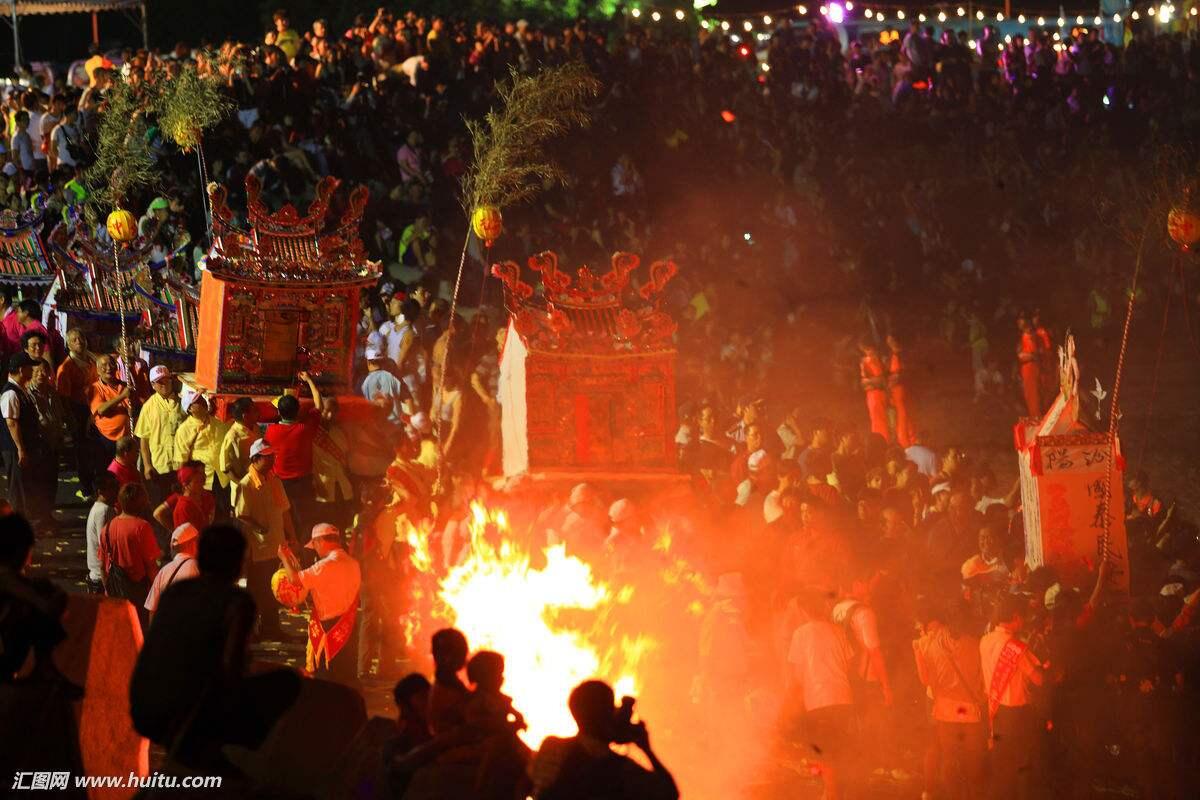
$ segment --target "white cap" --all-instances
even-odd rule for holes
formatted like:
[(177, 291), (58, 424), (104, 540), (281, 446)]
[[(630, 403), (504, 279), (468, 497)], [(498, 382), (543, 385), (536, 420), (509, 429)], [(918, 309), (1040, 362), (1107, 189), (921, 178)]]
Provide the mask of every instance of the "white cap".
[(950, 491), (950, 484), (947, 482), (943, 482), (933, 486), (931, 492), (932, 495), (936, 495), (941, 493)]
[(273, 455), (273, 450), (264, 438), (260, 438), (254, 442), (251, 446), (249, 455), (251, 459), (257, 456)]
[(609, 509), (608, 514), (612, 523), (619, 523), (631, 521), (635, 519), (637, 514), (634, 504), (627, 498), (621, 498), (612, 503)]
[(384, 358), (383, 350), (376, 344), (372, 343), (367, 343), (364, 354), (367, 361)]
[(747, 462), (747, 466), (750, 472), (757, 472), (761, 469), (766, 457), (766, 453), (765, 449), (760, 449), (749, 455)]
[(173, 377), (173, 376), (169, 368), (163, 365), (157, 365), (150, 369), (149, 378), (151, 383), (155, 383)]

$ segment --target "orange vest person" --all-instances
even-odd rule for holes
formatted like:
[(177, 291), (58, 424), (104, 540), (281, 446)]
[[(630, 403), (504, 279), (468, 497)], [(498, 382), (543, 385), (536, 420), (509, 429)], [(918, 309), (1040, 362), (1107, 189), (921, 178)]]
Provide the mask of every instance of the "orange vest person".
[(860, 362), (860, 382), (866, 396), (866, 401), (872, 432), (881, 435), (890, 444), (892, 439), (887, 416), (887, 381), (885, 369), (875, 346), (867, 343), (860, 343), (860, 348), (864, 355)]
[(915, 443), (915, 427), (908, 406), (906, 387), (903, 378), (902, 348), (894, 336), (888, 335), (887, 344), (891, 352), (888, 367), (887, 379), (889, 400), (895, 411), (895, 430), (897, 443), (902, 447), (907, 448)]
[(1039, 348), (1035, 332), (1026, 318), (1022, 317), (1017, 320), (1021, 336), (1017, 354), (1027, 417), (1040, 417), (1042, 412), (1040, 376), (1041, 374)]

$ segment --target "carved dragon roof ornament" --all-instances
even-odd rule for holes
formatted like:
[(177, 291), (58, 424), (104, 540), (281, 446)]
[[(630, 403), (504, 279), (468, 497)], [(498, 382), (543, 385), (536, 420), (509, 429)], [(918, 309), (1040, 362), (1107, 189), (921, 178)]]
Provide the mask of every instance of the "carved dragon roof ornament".
[(254, 175), (247, 175), (245, 182), (249, 230), (239, 228), (228, 204), (228, 190), (215, 182), (208, 187), (212, 208), (214, 244), (206, 268), (220, 277), (269, 283), (324, 283), (373, 279), (381, 273), (378, 262), (368, 262), (358, 231), (369, 195), (365, 186), (357, 186), (349, 194), (346, 208), (335, 228), (326, 229), (326, 219), (340, 181), (332, 176), (324, 177), (317, 185), (313, 200), (303, 217), (293, 205), (287, 204), (272, 213), (261, 200), (262, 185)]
[(642, 263), (636, 253), (614, 252), (610, 271), (599, 276), (584, 264), (573, 277), (559, 269), (557, 255), (550, 250), (529, 257), (528, 267), (539, 275), (543, 291), (540, 301), (536, 300), (534, 287), (522, 280), (520, 265), (511, 261), (493, 265), (491, 272), (505, 285), (506, 303), (517, 331), (534, 349), (591, 354), (613, 354), (670, 350), (677, 325), (661, 308), (663, 290), (678, 271), (676, 264), (666, 259), (653, 262), (649, 267), (647, 279), (637, 288), (637, 295), (647, 304), (636, 308), (626, 306), (624, 296), (632, 275)]

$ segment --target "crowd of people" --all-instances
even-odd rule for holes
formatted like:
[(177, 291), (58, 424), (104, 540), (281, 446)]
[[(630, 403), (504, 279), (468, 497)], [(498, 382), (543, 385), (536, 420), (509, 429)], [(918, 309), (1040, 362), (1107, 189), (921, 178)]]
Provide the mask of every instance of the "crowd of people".
[[(0, 176), (0, 204), (14, 211), (45, 203), (47, 228), (83, 223), (65, 211), (89, 196), (87, 168), (112, 81), (163, 80), (182, 59), (220, 77), (237, 112), (205, 135), (201, 163), (239, 207), (246, 175), (256, 176), (271, 204), (304, 205), (321, 175), (371, 187), (363, 231), (367, 252), (388, 268), (362, 307), (355, 391), (383, 413), (371, 424), (348, 413), (306, 373), (271, 405), (239, 398), (226, 414), (126, 340), (72, 326), (64, 338), (41, 298), (5, 293), (0, 440), (12, 516), (0, 521), (0, 592), (22, 646), (3, 649), (1, 678), (52, 668), (46, 653), (60, 638), (61, 595), (24, 574), (34, 531), (52, 536), (63, 524), (65, 474), (78, 474), (89, 589), (132, 602), (146, 635), (130, 694), (134, 725), (183, 767), (232, 773), (220, 745), (259, 745), (301, 692), (294, 670), (247, 674), (250, 645), (307, 639), (305, 671), (357, 691), (367, 679), (396, 680), (397, 726), (388, 729), (375, 796), (677, 797), (679, 788), (610, 686), (589, 680), (568, 701), (580, 735), (530, 750), (519, 736), (522, 712), (503, 692), (504, 654), (475, 651), (451, 628), (432, 635), (432, 675), (400, 673), (428, 656), (400, 630), (414, 576), (396, 519), (433, 533), (441, 569), (460, 559), (469, 502), (485, 494), (508, 509), (535, 543), (559, 543), (633, 582), (650, 581), (654, 531), (667, 523), (712, 586), (702, 624), (669, 660), (694, 666), (695, 704), (722, 710), (712, 736), (769, 706), (775, 719), (760, 751), (817, 765), (827, 798), (863, 796), (884, 769), (913, 772), (927, 797), (1083, 797), (1105, 781), (1149, 797), (1187, 796), (1200, 754), (1188, 715), (1199, 697), (1192, 618), (1200, 593), (1196, 541), (1142, 472), (1132, 476), (1128, 513), (1134, 596), (1114, 591), (1102, 560), (1084, 587), (1026, 565), (1019, 489), (996, 478), (1008, 466), (965, 451), (943, 432), (966, 414), (995, 427), (1003, 441), (1017, 416), (1041, 414), (1058, 388), (1053, 329), (1086, 331), (1097, 362), (1115, 350), (1114, 307), (1125, 300), (1113, 220), (1152, 167), (1142, 155), (1195, 131), (1196, 33), (1136, 31), (1129, 43), (1103, 42), (1097, 30), (1013, 38), (1001, 53), (993, 30), (972, 43), (913, 24), (907, 36), (842, 39), (825, 17), (772, 30), (763, 62), (723, 32), (575, 22), (558, 28), (379, 11), (337, 31), (324, 19), (299, 28), (281, 10), (260, 42), (90, 56), (79, 85), (39, 75), (3, 101), (10, 132)], [(497, 79), (580, 58), (603, 83), (591, 128), (552, 145), (571, 180), (506, 213), (493, 261), (555, 248), (565, 263), (602, 263), (613, 250), (670, 255), (682, 269), (666, 300), (679, 323), (679, 470), (691, 477), (687, 498), (609, 496), (587, 483), (551, 493), (493, 489), (500, 453), (497, 366), (505, 322), (475, 242), (458, 304), (478, 309), (470, 319), (448, 317), (463, 221), (455, 193), (471, 155), (462, 119), (487, 111)], [(194, 154), (176, 154), (158, 135), (159, 187), (125, 202), (144, 213), (138, 228), (191, 280), (208, 234)], [(1151, 272), (1141, 288), (1144, 306), (1186, 290)], [(941, 393), (967, 398), (957, 410), (920, 391), (937, 371)], [(309, 608), (306, 637), (288, 630), (286, 606)], [(610, 744), (636, 744), (640, 765)]]

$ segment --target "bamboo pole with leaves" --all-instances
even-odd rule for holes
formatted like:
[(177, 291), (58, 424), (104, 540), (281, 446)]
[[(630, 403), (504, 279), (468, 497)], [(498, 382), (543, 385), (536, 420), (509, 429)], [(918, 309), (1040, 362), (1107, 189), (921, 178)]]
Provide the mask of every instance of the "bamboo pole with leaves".
[[(500, 234), (501, 209), (532, 199), (546, 182), (564, 183), (566, 175), (546, 154), (545, 147), (550, 141), (574, 128), (584, 128), (591, 122), (587, 103), (599, 93), (600, 84), (582, 62), (574, 62), (525, 75), (513, 69), (506, 80), (497, 84), (497, 104), (480, 120), (466, 120), (474, 156), (462, 180), (460, 200), (469, 224), (462, 248), (451, 299), (446, 351), (434, 394), (441, 404), (446, 370), (452, 348), (458, 300), (472, 231), (489, 245)], [(436, 439), (444, 450), (442, 415), (439, 410), (434, 421)], [(441, 486), (442, 462), (439, 458), (437, 479)]]

